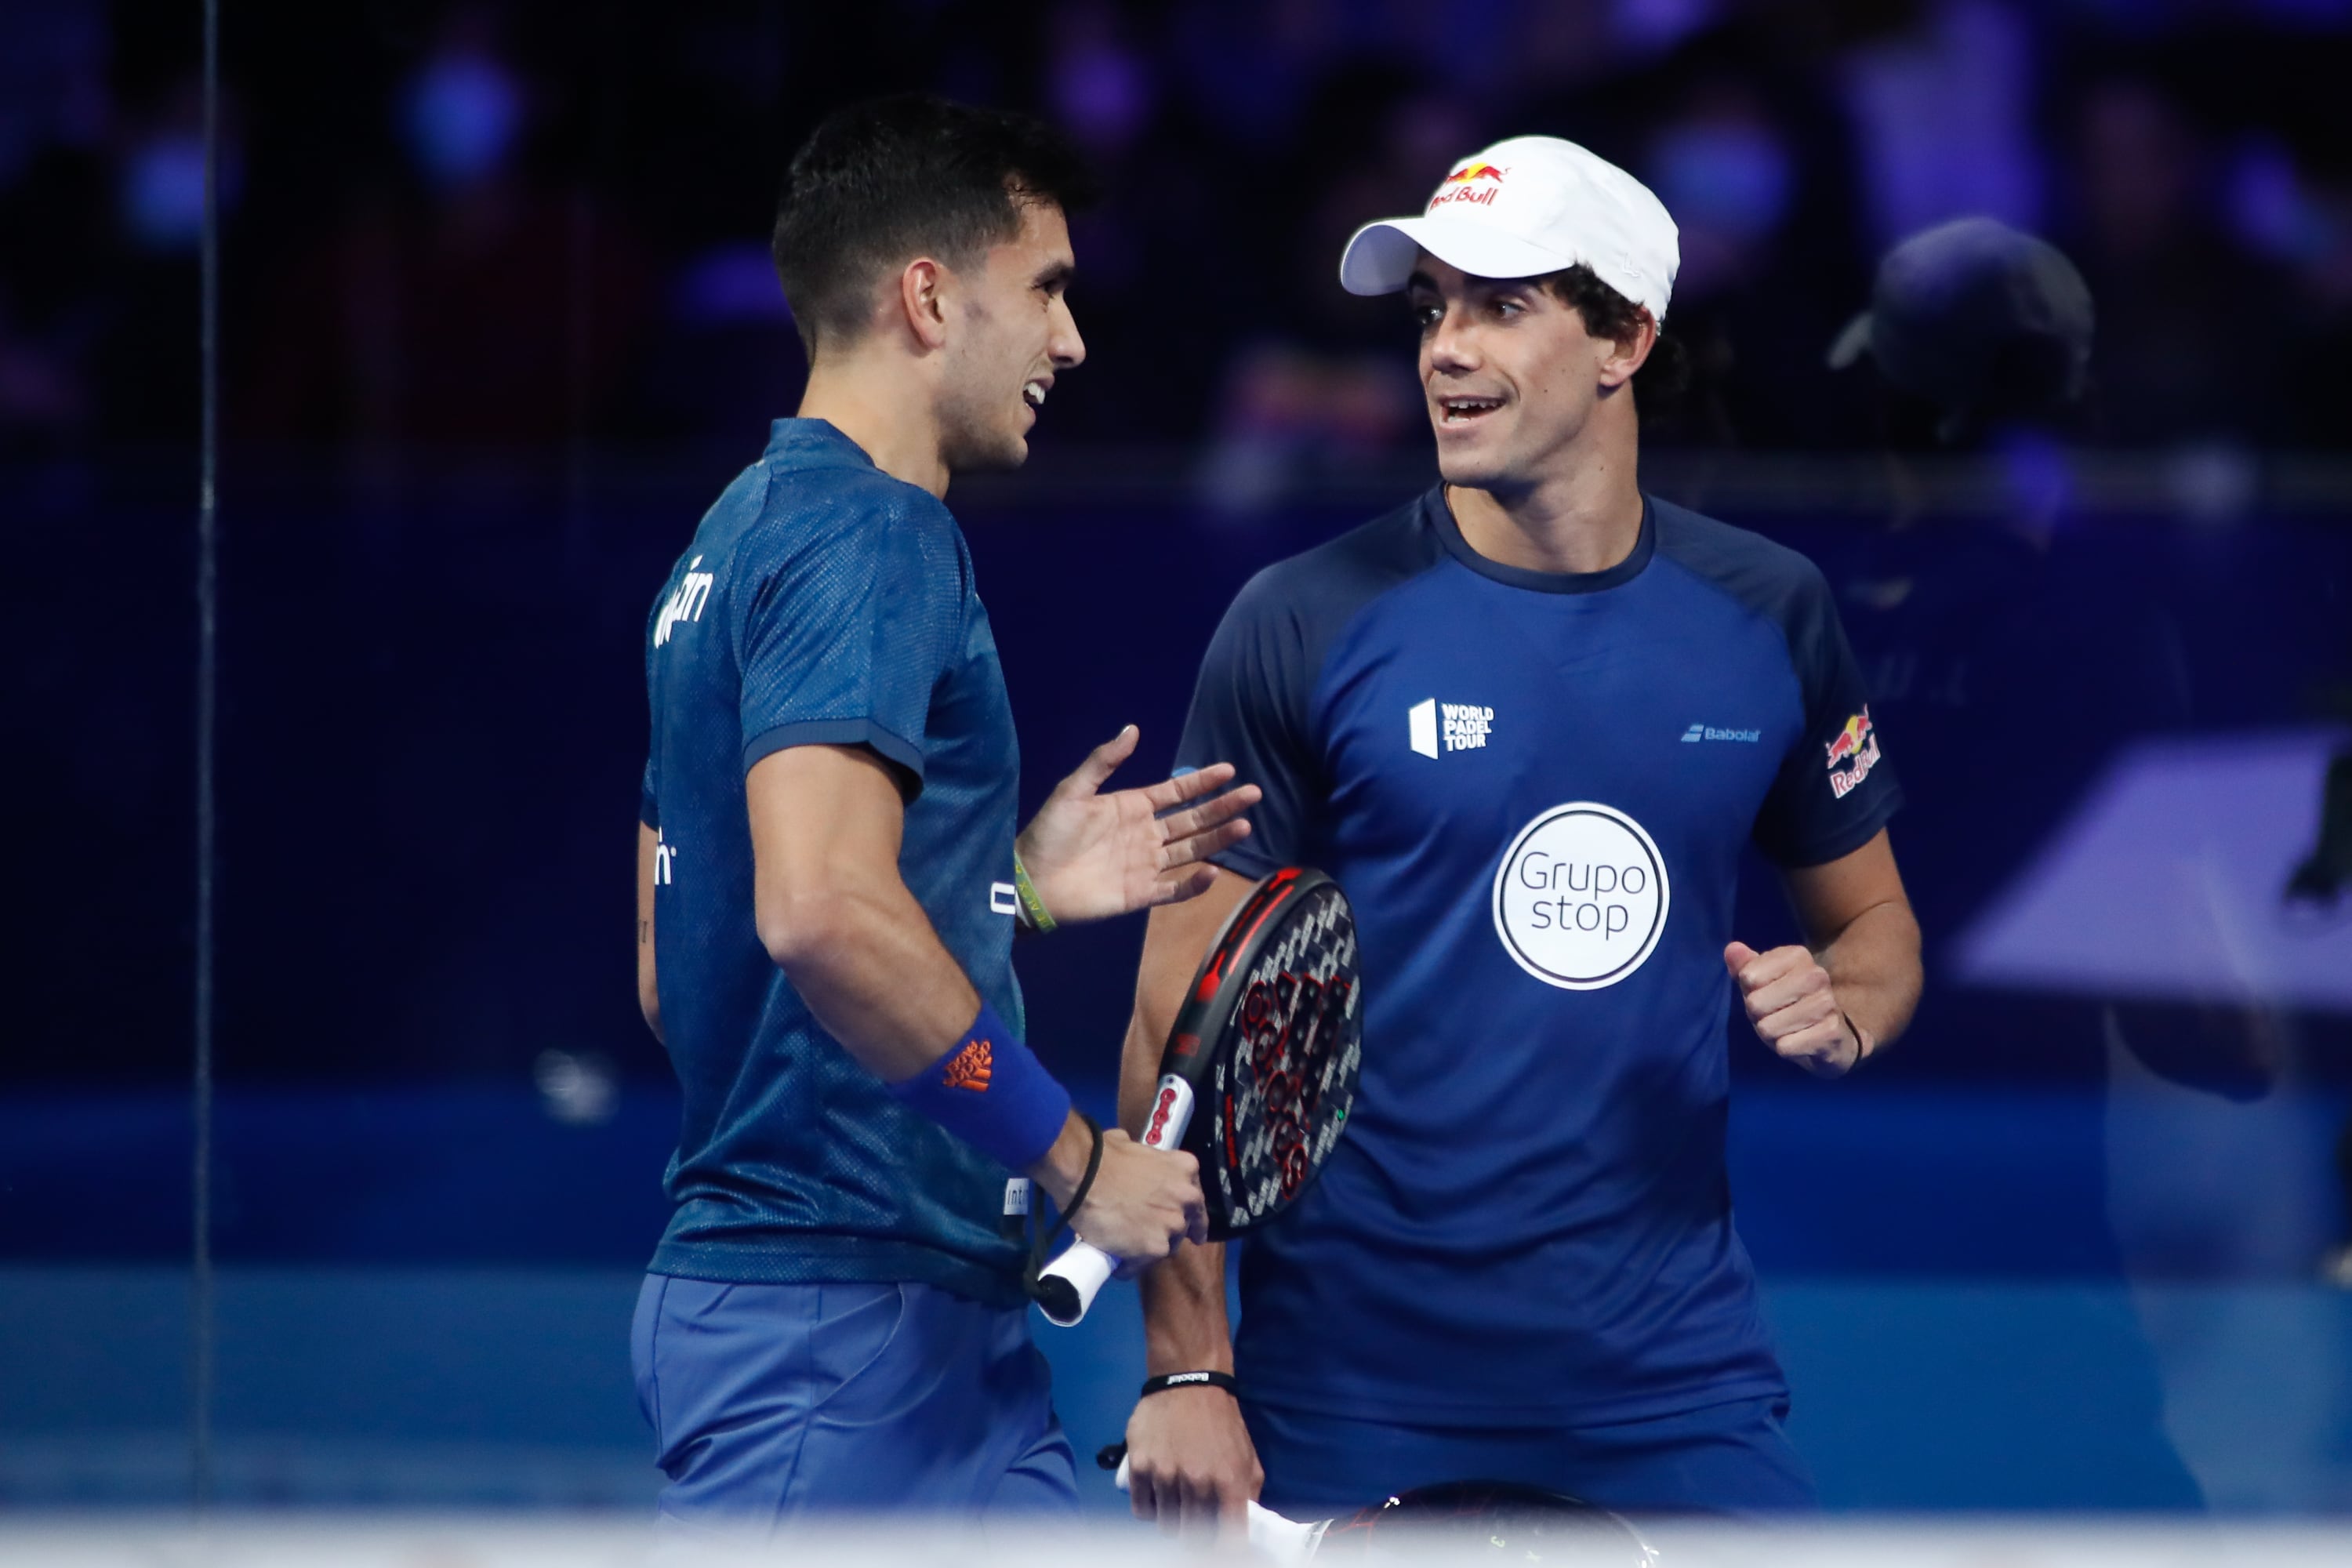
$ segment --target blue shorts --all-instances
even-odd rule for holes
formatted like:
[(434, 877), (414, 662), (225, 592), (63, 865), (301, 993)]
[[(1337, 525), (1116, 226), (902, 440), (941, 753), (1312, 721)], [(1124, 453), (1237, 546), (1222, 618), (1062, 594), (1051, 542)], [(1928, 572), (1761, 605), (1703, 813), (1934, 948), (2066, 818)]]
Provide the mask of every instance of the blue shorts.
[(1785, 1435), (1786, 1402), (1768, 1397), (1721, 1405), (1665, 1417), (1573, 1428), (1472, 1428), (1402, 1426), (1244, 1402), (1244, 1416), (1265, 1475), (1262, 1502), (1294, 1519), (1343, 1515), (1410, 1487), (1455, 1480), (1510, 1481), (1546, 1488), (1629, 1515), (1693, 1513), (1753, 1516), (1818, 1509), (1811, 1473)]
[(990, 1308), (925, 1284), (730, 1285), (649, 1273), (642, 1288), (632, 1332), (632, 1356), (641, 1408), (656, 1433), (657, 1463), (668, 1479), (658, 1503), (664, 1528), (763, 1534), (792, 1515), (809, 1511), (929, 1510), (966, 1513), (1076, 1510), (1074, 1456), (1051, 1406), (1048, 1366), (1031, 1341), (1025, 1310)]

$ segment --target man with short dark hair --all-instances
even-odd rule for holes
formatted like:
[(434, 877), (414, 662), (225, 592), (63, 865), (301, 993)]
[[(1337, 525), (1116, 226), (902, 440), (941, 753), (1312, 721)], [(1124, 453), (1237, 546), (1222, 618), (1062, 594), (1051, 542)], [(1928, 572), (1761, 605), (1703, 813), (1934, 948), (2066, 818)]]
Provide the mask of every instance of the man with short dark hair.
[(1064, 213), (1084, 192), (1070, 149), (1033, 120), (904, 97), (845, 110), (819, 128), (792, 162), (776, 230), (777, 267), (812, 358), (803, 404), (707, 513), (652, 609), (646, 652), (653, 724), (638, 849), (640, 1003), (683, 1084), (682, 1133), (666, 1181), (676, 1208), (642, 1289), (632, 1338), (638, 1389), (667, 1477), (660, 1514), (676, 1526), (760, 1531), (805, 1509), (921, 1507), (971, 1510), (1074, 1505), (1075, 1472), (1027, 1328), (1021, 1249), (1002, 1232), (1034, 1176), (1085, 1237), (1124, 1258), (1153, 1258), (1204, 1229), (1194, 1162), (1099, 1131), (1025, 1047), (1010, 952), (1016, 921), (1040, 931), (1195, 896), (1213, 877), (1202, 858), (1242, 841), (1251, 793), (1193, 805), (1231, 780), (1230, 767), (1137, 791), (1097, 793), (1137, 741), (1132, 726), (1091, 754), (1015, 839), (1018, 752), (1002, 672), (963, 537), (940, 500), (954, 472), (1020, 464), (1038, 406), (1085, 352), (1064, 294), (1074, 267)]
[[(1843, 1075), (1902, 1030), (1920, 986), (1916, 934), (1884, 828), (1899, 798), (1824, 582), (1801, 556), (1642, 491), (1634, 388), (1655, 353), (1678, 258), (1675, 225), (1654, 195), (1622, 171), (1562, 140), (1525, 136), (1456, 164), (1421, 216), (1367, 225), (1341, 258), (1344, 287), (1410, 297), (1442, 483), (1393, 513), (1259, 574), (1240, 594), (1205, 656), (1179, 764), (1230, 757), (1265, 796), (1207, 896), (1151, 919), (1122, 1080), (1122, 1111), (1139, 1121), (1169, 1021), (1210, 935), (1255, 878), (1287, 861), (1328, 870), (1354, 900), (1365, 980), (1364, 1072), (1347, 1134), (1297, 1206), (1244, 1251), (1238, 1344), (1227, 1326), (1222, 1248), (1195, 1246), (1144, 1279), (1149, 1372), (1234, 1374), (1142, 1397), (1128, 1426), (1135, 1511), (1173, 1525), (1237, 1519), (1253, 1493), (1296, 1518), (1333, 1514), (1413, 1485), (1473, 1477), (1541, 1486), (1615, 1509), (1745, 1512), (1810, 1506), (1811, 1480), (1780, 1426), (1788, 1400), (1726, 1190), (1727, 1012), (1735, 1001), (1778, 1055), (1824, 1078)], [(1755, 952), (1730, 929), (1738, 860), (1751, 840), (1779, 865), (1811, 944)]]

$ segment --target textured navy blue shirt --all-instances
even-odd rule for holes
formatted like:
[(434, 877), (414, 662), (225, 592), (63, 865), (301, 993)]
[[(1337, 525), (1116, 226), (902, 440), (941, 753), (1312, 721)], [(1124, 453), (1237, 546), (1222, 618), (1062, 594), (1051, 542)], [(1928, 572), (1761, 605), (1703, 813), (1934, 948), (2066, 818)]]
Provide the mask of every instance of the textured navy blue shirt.
[(1023, 1010), (1010, 960), (1018, 752), (1007, 693), (964, 538), (940, 500), (878, 471), (861, 448), (823, 420), (777, 420), (768, 447), (709, 510), (653, 607), (646, 649), (653, 736), (641, 816), (657, 833), (656, 939), (660, 1009), (668, 1051), (683, 1088), (683, 1128), (665, 1181), (676, 1211), (652, 1263), (658, 1272), (726, 1282), (906, 1281), (932, 1284), (994, 1303), (1018, 1302), (1020, 1257), (998, 1234), (1007, 1171), (899, 1103), (825, 1031), (760, 942), (744, 777), (761, 758), (798, 744), (864, 744), (890, 763), (907, 797), (899, 872), (977, 991), (1018, 1031)]
[(1292, 862), (1328, 869), (1351, 895), (1359, 917), (1366, 1005), (1362, 1089), (1347, 1136), (1297, 1210), (1246, 1246), (1237, 1350), (1242, 1386), (1267, 1404), (1422, 1424), (1570, 1425), (1632, 1419), (1786, 1392), (1733, 1221), (1724, 1159), (1732, 984), (1725, 964), (1740, 854), (1750, 839), (1785, 867), (1826, 863), (1867, 843), (1899, 803), (1824, 581), (1806, 559), (1753, 535), (1651, 499), (1630, 558), (1598, 574), (1562, 575), (1516, 569), (1480, 557), (1463, 539), (1439, 489), (1377, 521), (1258, 574), (1239, 595), (1206, 655), (1178, 763), (1229, 762), (1265, 791), (1252, 837), (1220, 859), (1250, 877)]

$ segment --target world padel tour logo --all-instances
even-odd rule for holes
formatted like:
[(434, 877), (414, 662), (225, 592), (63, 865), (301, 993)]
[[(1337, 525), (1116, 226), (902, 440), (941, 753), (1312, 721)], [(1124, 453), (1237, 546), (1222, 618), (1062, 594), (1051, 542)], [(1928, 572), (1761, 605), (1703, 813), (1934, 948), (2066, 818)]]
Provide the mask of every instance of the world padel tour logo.
[(1430, 201), (1428, 210), (1433, 211), (1444, 205), (1465, 203), (1489, 205), (1505, 179), (1506, 170), (1490, 163), (1474, 161), (1451, 173)]
[(1592, 802), (1571, 802), (1549, 809), (1523, 827), (1502, 858), (1493, 889), (1493, 919), (1502, 944), (1522, 969), (1548, 984), (1572, 990), (1600, 989), (1619, 983), (1638, 969), (1655, 949), (1669, 914), (1670, 889), (1663, 856), (1641, 825), (1613, 807)]

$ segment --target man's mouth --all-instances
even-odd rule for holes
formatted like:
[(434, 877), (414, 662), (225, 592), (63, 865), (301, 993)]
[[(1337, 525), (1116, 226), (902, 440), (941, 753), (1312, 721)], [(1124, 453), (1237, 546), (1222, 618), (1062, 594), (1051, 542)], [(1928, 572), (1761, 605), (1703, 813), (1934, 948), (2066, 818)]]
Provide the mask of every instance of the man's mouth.
[(1501, 397), (1462, 395), (1448, 395), (1438, 398), (1441, 424), (1447, 426), (1464, 426), (1484, 416), (1500, 407), (1504, 401)]
[(1024, 385), (1022, 394), (1024, 400), (1032, 409), (1041, 409), (1052, 384), (1051, 378), (1042, 377), (1030, 380)]

